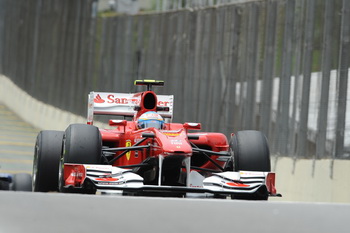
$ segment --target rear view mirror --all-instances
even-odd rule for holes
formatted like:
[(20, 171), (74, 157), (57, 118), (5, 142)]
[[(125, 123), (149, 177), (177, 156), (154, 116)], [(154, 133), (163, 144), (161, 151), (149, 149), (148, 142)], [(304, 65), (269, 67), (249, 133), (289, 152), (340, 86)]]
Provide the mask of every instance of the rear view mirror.
[(183, 124), (184, 128), (187, 130), (200, 130), (201, 128), (201, 124), (199, 123), (187, 123), (187, 122)]
[(125, 120), (109, 120), (109, 126), (125, 126), (127, 125), (127, 121)]

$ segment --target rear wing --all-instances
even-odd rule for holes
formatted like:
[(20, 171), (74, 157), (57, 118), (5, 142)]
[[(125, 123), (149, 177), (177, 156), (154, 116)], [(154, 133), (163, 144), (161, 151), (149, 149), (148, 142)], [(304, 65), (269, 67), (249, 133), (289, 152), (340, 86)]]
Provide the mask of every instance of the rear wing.
[[(127, 116), (135, 116), (137, 112), (137, 108), (139, 107), (141, 101), (141, 97), (140, 93), (132, 94), (119, 93), (99, 92), (91, 92), (88, 96), (88, 113), (87, 120), (88, 124), (93, 124), (93, 115), (104, 115)], [(157, 95), (157, 107), (165, 107), (169, 108), (169, 111), (157, 111), (162, 117), (172, 119), (173, 115), (173, 105), (174, 95)]]

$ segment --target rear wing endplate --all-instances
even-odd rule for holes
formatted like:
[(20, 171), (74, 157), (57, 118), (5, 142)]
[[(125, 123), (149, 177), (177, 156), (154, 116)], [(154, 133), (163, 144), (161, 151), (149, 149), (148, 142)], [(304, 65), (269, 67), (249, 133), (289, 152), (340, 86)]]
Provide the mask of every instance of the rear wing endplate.
[[(140, 93), (134, 94), (117, 93), (101, 92), (91, 92), (88, 96), (88, 113), (87, 120), (88, 124), (93, 124), (93, 115), (104, 115), (127, 116), (134, 116), (137, 112), (136, 107), (138, 107), (141, 101), (141, 97)], [(169, 111), (157, 111), (162, 117), (172, 119), (173, 115), (173, 105), (174, 95), (157, 95), (157, 107), (169, 107)]]

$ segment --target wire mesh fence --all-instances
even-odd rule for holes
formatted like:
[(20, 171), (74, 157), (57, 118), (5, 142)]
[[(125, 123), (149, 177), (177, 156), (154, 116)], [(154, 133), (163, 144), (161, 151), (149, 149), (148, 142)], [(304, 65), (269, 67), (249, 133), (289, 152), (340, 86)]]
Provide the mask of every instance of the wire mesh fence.
[(312, 158), (350, 158), (350, 131), (348, 86), (350, 59), (350, 2), (346, 0), (273, 0), (241, 2), (206, 8), (190, 8), (167, 12), (109, 17), (98, 17), (95, 0), (35, 0), (31, 1), (17, 0), (0, 0), (0, 72), (11, 78), (15, 83), (37, 99), (80, 115), (86, 115), (87, 92), (93, 91), (134, 92), (142, 90), (133, 86), (133, 79), (160, 79), (165, 81), (165, 87), (155, 90), (160, 94), (175, 94), (174, 122), (201, 122), (204, 130), (222, 132), (228, 135), (239, 130), (252, 129), (261, 130), (268, 137), (272, 152), (279, 155)]

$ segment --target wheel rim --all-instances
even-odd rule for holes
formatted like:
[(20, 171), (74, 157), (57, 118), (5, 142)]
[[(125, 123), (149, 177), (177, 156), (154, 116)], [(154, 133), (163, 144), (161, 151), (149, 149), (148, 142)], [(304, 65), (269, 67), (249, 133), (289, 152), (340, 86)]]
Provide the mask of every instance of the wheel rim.
[(37, 191), (36, 184), (37, 175), (38, 169), (38, 164), (37, 166), (38, 161), (39, 147), (37, 143), (36, 142), (34, 156), (33, 166), (32, 183), (32, 189), (33, 191)]
[(59, 168), (58, 183), (58, 188), (59, 192), (63, 192), (64, 190), (64, 173), (63, 175), (64, 167), (64, 156), (66, 140), (66, 136), (64, 134), (63, 138), (62, 149), (62, 153), (59, 164)]
[(64, 165), (62, 161), (63, 159), (62, 157), (59, 164), (59, 171), (58, 186), (59, 192), (62, 192), (63, 190), (63, 174), (62, 176), (63, 172), (61, 171), (65, 168), (63, 167)]

